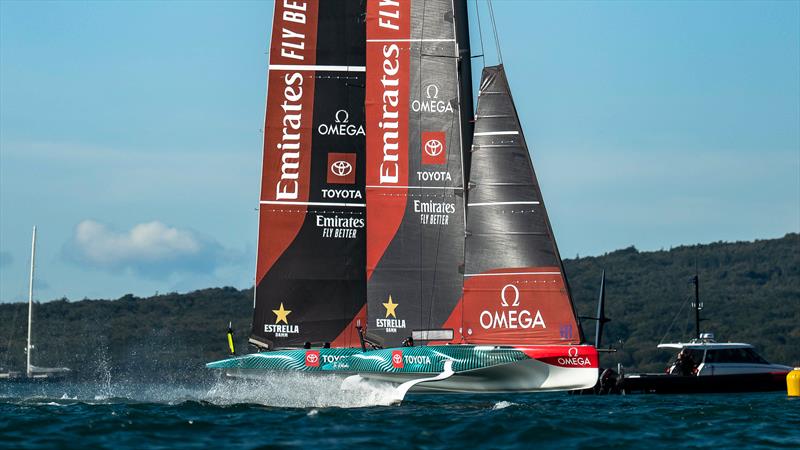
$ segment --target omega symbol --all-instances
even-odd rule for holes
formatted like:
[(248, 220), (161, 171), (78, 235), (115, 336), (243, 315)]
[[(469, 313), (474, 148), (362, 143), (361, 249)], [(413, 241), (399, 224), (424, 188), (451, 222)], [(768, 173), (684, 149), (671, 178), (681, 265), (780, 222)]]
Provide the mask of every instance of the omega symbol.
[(513, 291), (513, 300), (511, 306), (515, 306), (515, 307), (519, 305), (519, 296), (520, 296), (518, 288), (511, 284), (507, 284), (509, 285), (504, 286), (501, 292), (501, 306), (508, 307), (509, 305), (507, 297), (507, 292), (509, 288)]
[(352, 170), (352, 166), (348, 161), (338, 160), (333, 163), (330, 168), (331, 172), (335, 175), (341, 177), (346, 176), (350, 174)]
[[(349, 115), (347, 111), (345, 110), (338, 110), (335, 115), (335, 122), (338, 123), (348, 123), (349, 119)], [(344, 118), (342, 119), (341, 117), (343, 114)]]
[(575, 347), (571, 347), (568, 351), (568, 356), (573, 358), (578, 356), (578, 349)]
[[(438, 97), (439, 88), (436, 85), (432, 84), (427, 86), (426, 91), (426, 95), (428, 99), (437, 99)], [(431, 91), (433, 91), (433, 94), (431, 94)]]

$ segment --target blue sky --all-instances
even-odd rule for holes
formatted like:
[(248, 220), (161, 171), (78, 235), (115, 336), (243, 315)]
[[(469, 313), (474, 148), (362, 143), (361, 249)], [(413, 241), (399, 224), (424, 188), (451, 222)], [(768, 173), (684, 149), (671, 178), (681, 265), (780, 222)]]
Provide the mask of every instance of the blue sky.
[[(225, 285), (251, 286), (254, 270), (260, 161), (271, 2), (0, 2), (0, 302), (26, 298), (31, 226), (39, 225), (37, 299), (115, 298), (130, 292), (139, 295)], [(646, 250), (703, 242), (772, 238), (800, 230), (800, 2), (547, 2), (495, 0), (495, 10), (503, 56), (563, 256), (594, 255), (631, 245)], [(481, 7), (487, 65), (497, 61), (486, 25), (485, 8)], [(472, 50), (480, 52), (476, 32)]]

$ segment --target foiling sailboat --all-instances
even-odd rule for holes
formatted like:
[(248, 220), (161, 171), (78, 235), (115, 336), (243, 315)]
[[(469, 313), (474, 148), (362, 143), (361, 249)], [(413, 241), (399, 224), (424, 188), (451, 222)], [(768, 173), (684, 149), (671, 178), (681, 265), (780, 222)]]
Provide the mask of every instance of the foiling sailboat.
[(466, 0), (348, 0), (332, 1), (276, 2), (270, 54), (252, 343), (261, 351), (206, 364), (230, 376), (259, 378), (274, 371), (333, 373), (399, 384), (400, 398), (407, 391), (468, 392), (523, 392), (568, 390), (592, 387), (598, 378), (597, 351), (584, 343), (564, 271), (503, 66), (484, 67), (478, 92), (477, 111), (472, 111), (472, 89)]
[(32, 236), (30, 273), (29, 280), (28, 305), (27, 337), (25, 350), (26, 356), (26, 369), (24, 373), (17, 371), (6, 371), (0, 372), (0, 380), (11, 381), (52, 381), (61, 380), (67, 377), (71, 372), (69, 368), (56, 368), (40, 367), (34, 366), (31, 362), (34, 346), (32, 342), (33, 291), (34, 285), (34, 276), (36, 249), (36, 228), (34, 225)]

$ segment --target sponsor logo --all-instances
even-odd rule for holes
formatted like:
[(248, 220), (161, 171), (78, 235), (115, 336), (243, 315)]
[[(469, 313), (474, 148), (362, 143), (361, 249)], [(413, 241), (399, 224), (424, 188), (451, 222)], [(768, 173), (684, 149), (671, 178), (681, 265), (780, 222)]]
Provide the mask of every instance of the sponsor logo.
[(443, 202), (437, 202), (430, 200), (427, 201), (413, 200), (414, 213), (420, 213), (420, 223), (424, 225), (449, 225), (449, 215), (456, 213), (456, 207), (455, 203)]
[(357, 237), (358, 233), (358, 229), (364, 228), (366, 220), (362, 217), (342, 217), (337, 215), (329, 216), (318, 214), (315, 217), (315, 223), (318, 228), (321, 228), (322, 238), (338, 238), (353, 239)]
[(393, 368), (400, 369), (402, 369), (404, 366), (402, 351), (398, 350), (394, 350), (393, 352), (392, 350), (392, 358), (391, 356), (392, 364)]
[[(289, 334), (299, 334), (299, 326), (289, 324), (288, 319), (288, 315), (293, 311), (289, 310), (286, 310), (282, 302), (278, 310), (271, 310), (276, 316), (275, 324), (264, 324), (264, 333), (274, 333), (275, 337), (288, 337)], [(284, 325), (280, 325), (282, 321)]]
[[(381, 79), (382, 93), (382, 115), (378, 127), (382, 130), (383, 154), (379, 170), (380, 184), (397, 184), (399, 180), (400, 115), (399, 111), (400, 101), (400, 48), (396, 43), (383, 45), (383, 54), (384, 60), (382, 64), (383, 75)], [(399, 17), (399, 8), (396, 17)]]
[(320, 363), (320, 352), (316, 350), (310, 350), (306, 352), (305, 359), (305, 365), (308, 367), (319, 367)]
[(571, 324), (564, 324), (559, 327), (560, 338), (564, 340), (569, 340), (573, 338), (573, 328)]
[(447, 163), (446, 142), (446, 132), (423, 132), (421, 141), (422, 159), (422, 164), (427, 165), (442, 165)]
[(356, 153), (328, 153), (328, 168), (327, 183), (332, 184), (354, 184), (355, 182)]
[(339, 136), (354, 136), (358, 135), (365, 136), (365, 131), (363, 125), (349, 124), (349, 113), (345, 110), (338, 110), (334, 116), (334, 123), (330, 124), (320, 124), (317, 130), (320, 135)]
[(590, 358), (581, 356), (579, 354), (578, 347), (571, 347), (568, 351), (568, 357), (561, 357), (557, 358), (558, 364), (564, 366), (591, 366), (592, 364)]
[(376, 327), (384, 329), (386, 333), (397, 333), (397, 329), (402, 328), (402, 329), (406, 328), (406, 323), (404, 319), (397, 319), (396, 310), (399, 305), (398, 303), (394, 303), (390, 294), (388, 302), (382, 303), (386, 310), (385, 314), (385, 318), (376, 318)]
[(282, 121), (283, 125), (281, 141), (275, 145), (281, 156), (280, 177), (276, 184), (276, 200), (297, 200), (299, 193), (299, 184), (301, 149), (301, 137), (303, 133), (303, 118), (301, 101), (303, 96), (303, 76), (299, 73), (291, 73), (284, 76), (285, 87), (283, 91), (284, 101), (281, 106), (284, 113)]
[(520, 293), (518, 288), (512, 284), (508, 284), (503, 287), (500, 293), (501, 303), (502, 310), (498, 311), (490, 311), (486, 310), (482, 311), (479, 318), (481, 327), (485, 329), (533, 329), (537, 327), (546, 328), (546, 324), (539, 310), (533, 313), (527, 309), (517, 309), (520, 305)]
[(419, 181), (452, 181), (452, 178), (449, 172), (443, 171), (435, 171), (431, 172), (423, 171), (417, 171), (416, 173)]
[(439, 89), (435, 84), (431, 84), (426, 87), (425, 91), (426, 99), (424, 100), (416, 100), (412, 101), (411, 106), (412, 111), (417, 112), (431, 112), (435, 113), (454, 112), (453, 108), (450, 103), (438, 99)]
[(300, 61), (304, 61), (304, 55), (295, 51), (305, 49), (305, 33), (291, 30), (293, 26), (288, 23), (289, 22), (301, 25), (306, 25), (306, 15), (305, 13), (307, 6), (305, 2), (288, 2), (284, 1), (282, 7), (283, 8), (282, 15), (283, 24), (281, 36), (281, 57), (294, 59)]
[(432, 165), (441, 165), (447, 163), (446, 144), (446, 132), (422, 132), (421, 144), (422, 156), (422, 164)]
[(429, 356), (425, 355), (403, 355), (405, 365), (406, 364), (431, 364), (431, 360)]

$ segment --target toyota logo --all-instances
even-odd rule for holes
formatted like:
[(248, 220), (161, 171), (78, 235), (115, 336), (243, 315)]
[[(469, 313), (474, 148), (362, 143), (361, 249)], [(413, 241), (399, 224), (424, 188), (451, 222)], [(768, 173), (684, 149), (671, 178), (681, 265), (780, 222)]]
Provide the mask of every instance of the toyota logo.
[(342, 177), (349, 175), (352, 171), (352, 165), (348, 162), (343, 160), (339, 160), (332, 163), (330, 169), (333, 174), (337, 176)]
[(573, 357), (577, 357), (578, 355), (578, 349), (575, 347), (571, 347), (568, 351), (568, 356)]
[(440, 155), (444, 150), (444, 146), (440, 140), (434, 139), (429, 139), (424, 145), (424, 149), (425, 153), (431, 157), (436, 157)]
[(315, 353), (309, 353), (306, 355), (306, 359), (308, 363), (312, 364), (316, 364), (319, 360), (319, 356)]
[(392, 356), (392, 360), (394, 364), (399, 364), (402, 362), (402, 358), (401, 354), (397, 353), (396, 353)]

